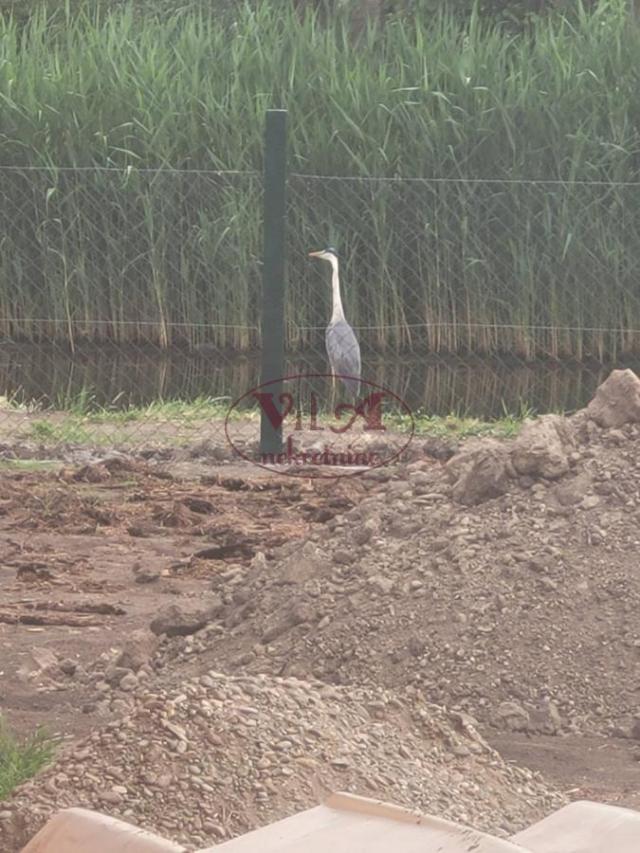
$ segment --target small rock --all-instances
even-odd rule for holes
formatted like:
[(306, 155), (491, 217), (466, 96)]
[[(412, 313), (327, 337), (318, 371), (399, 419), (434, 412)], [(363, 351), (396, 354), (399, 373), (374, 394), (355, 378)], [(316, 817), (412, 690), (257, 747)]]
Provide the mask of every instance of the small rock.
[(166, 607), (161, 612), (150, 624), (151, 631), (157, 635), (165, 635), (169, 637), (190, 635), (195, 633), (217, 617), (222, 609), (222, 599), (217, 599), (214, 603), (203, 609), (187, 611), (181, 605), (173, 604)]
[(527, 710), (529, 714), (530, 721), (528, 727), (530, 731), (543, 734), (554, 735), (558, 734), (562, 729), (562, 718), (555, 703), (548, 698), (544, 698), (535, 705), (528, 705)]
[(458, 449), (458, 445), (455, 441), (434, 437), (430, 437), (423, 443), (422, 448), (424, 454), (432, 458), (442, 462), (447, 462), (455, 455)]
[(125, 643), (116, 661), (117, 666), (136, 672), (149, 661), (158, 645), (159, 641), (156, 635), (150, 631), (145, 629), (138, 629), (133, 631)]
[(57, 665), (58, 661), (57, 655), (51, 649), (35, 647), (30, 650), (30, 655), (35, 665), (36, 672), (40, 673), (53, 668)]
[(106, 791), (98, 792), (97, 797), (103, 802), (107, 803), (111, 805), (116, 805), (121, 803), (123, 799), (123, 795), (119, 792), (114, 790), (110, 790)]
[(291, 622), (287, 619), (281, 619), (269, 625), (263, 632), (261, 638), (261, 642), (266, 645), (270, 643), (287, 632), (291, 627)]
[(344, 549), (337, 549), (333, 555), (333, 562), (339, 565), (348, 565), (354, 562), (356, 555), (351, 551)]
[(98, 463), (99, 464), (89, 464), (82, 467), (75, 473), (73, 479), (77, 481), (83, 481), (93, 483), (99, 483), (108, 480), (111, 476), (107, 468), (103, 465)]
[(465, 505), (475, 505), (499, 496), (506, 491), (508, 480), (508, 452), (500, 442), (490, 439), (470, 441), (470, 442), (446, 464), (445, 471), (449, 480), (453, 483), (452, 494), (455, 501)]
[(266, 556), (263, 552), (257, 551), (251, 560), (250, 564), (250, 568), (255, 571), (264, 571), (268, 568), (268, 564)]
[(409, 520), (402, 518), (396, 518), (390, 523), (388, 530), (389, 535), (395, 538), (402, 539), (408, 539), (420, 530), (422, 526), (421, 522), (418, 520)]
[(556, 479), (569, 471), (568, 454), (573, 445), (567, 422), (564, 418), (556, 415), (546, 415), (535, 420), (527, 421), (514, 442), (511, 453), (511, 459), (514, 468), (519, 474), (550, 479)]
[(369, 577), (367, 583), (379, 591), (384, 594), (389, 594), (392, 590), (395, 584), (395, 579), (379, 575), (374, 575)]
[(581, 504), (582, 508), (587, 509), (592, 509), (598, 506), (601, 502), (600, 496), (594, 495), (586, 495), (582, 500)]
[(129, 671), (123, 667), (118, 666), (114, 664), (110, 664), (104, 672), (104, 681), (112, 687), (118, 686), (124, 676), (128, 674)]
[(582, 472), (567, 483), (563, 482), (555, 486), (553, 490), (553, 495), (561, 506), (565, 507), (574, 505), (580, 503), (585, 498), (585, 492), (591, 487), (591, 479), (587, 473)]
[(365, 523), (356, 527), (353, 532), (353, 541), (358, 546), (362, 546), (368, 543), (371, 539), (376, 529), (376, 522), (372, 519), (368, 519)]
[(606, 428), (619, 427), (627, 423), (640, 423), (640, 379), (632, 370), (613, 370), (608, 378), (599, 386), (594, 397), (586, 408), (586, 413), (590, 419), (600, 426)]
[(160, 577), (160, 572), (154, 569), (140, 567), (136, 568), (135, 565), (133, 569), (135, 583), (140, 584), (148, 584), (157, 581)]
[(62, 672), (64, 674), (71, 677), (76, 674), (77, 668), (77, 663), (69, 658), (64, 660), (59, 663), (59, 668)]
[(283, 582), (296, 583), (303, 583), (321, 574), (323, 569), (327, 562), (327, 557), (318, 547), (308, 540), (301, 547), (293, 548), (291, 553), (283, 560), (280, 569), (281, 578)]
[(504, 701), (498, 707), (493, 718), (493, 722), (496, 727), (510, 731), (524, 731), (528, 729), (530, 720), (529, 715), (525, 709), (517, 703), (512, 701)]
[(122, 678), (119, 683), (120, 689), (126, 692), (133, 690), (138, 684), (138, 679), (133, 672), (127, 672)]

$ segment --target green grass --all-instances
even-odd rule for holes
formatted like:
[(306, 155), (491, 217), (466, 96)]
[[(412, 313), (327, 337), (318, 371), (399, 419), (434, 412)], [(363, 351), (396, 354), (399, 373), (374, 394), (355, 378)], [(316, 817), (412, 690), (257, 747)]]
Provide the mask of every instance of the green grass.
[(16, 738), (0, 716), (0, 801), (6, 798), (14, 788), (33, 776), (53, 759), (55, 748), (55, 742), (42, 730), (38, 730), (31, 736), (21, 741)]
[(415, 427), (416, 435), (441, 438), (461, 439), (480, 436), (511, 437), (516, 434), (521, 424), (514, 419), (500, 419), (488, 422), (474, 418), (451, 415), (446, 417), (427, 416), (417, 417)]
[(229, 418), (236, 419), (243, 417), (254, 417), (254, 413), (244, 410), (234, 409), (229, 413), (230, 400), (226, 401), (204, 397), (200, 397), (190, 401), (175, 400), (171, 401), (155, 401), (146, 406), (130, 408), (123, 412), (111, 412), (105, 409), (91, 416), (91, 420), (108, 421), (121, 419), (125, 421), (138, 420), (146, 420), (178, 421), (185, 424), (206, 419), (225, 419), (228, 413)]
[[(525, 420), (533, 417), (533, 413), (524, 409), (518, 414), (508, 414), (490, 421), (485, 421), (478, 418), (456, 414), (451, 414), (447, 416), (434, 416), (418, 411), (413, 416), (415, 436), (428, 437), (447, 438), (461, 440), (466, 438), (488, 436), (499, 438), (510, 438), (516, 436)], [(392, 428), (407, 429), (411, 423), (405, 415), (393, 415), (384, 420)]]
[(30, 420), (22, 435), (26, 438), (50, 446), (63, 444), (107, 447), (114, 446), (135, 446), (141, 442), (141, 436), (144, 431), (145, 440), (170, 446), (187, 444), (198, 439), (198, 430), (212, 423), (218, 423), (221, 433), (223, 428), (222, 424), (228, 414), (230, 420), (253, 420), (258, 417), (256, 411), (235, 409), (228, 413), (228, 405), (218, 398), (199, 398), (189, 401), (155, 401), (148, 405), (120, 410), (116, 408), (97, 406), (92, 395), (85, 392), (67, 400), (65, 407), (43, 408), (35, 404), (14, 404), (14, 408), (37, 415), (35, 419)]
[[(71, 394), (62, 392), (56, 395), (52, 403), (46, 403), (38, 399), (25, 400), (16, 395), (10, 398), (0, 398), (0, 404), (11, 410), (35, 413), (62, 413), (77, 420), (86, 420), (95, 423), (105, 422), (123, 424), (136, 421), (159, 420), (173, 420), (185, 422), (207, 418), (217, 419), (226, 417), (231, 401), (230, 397), (215, 397), (201, 396), (188, 400), (167, 400), (157, 399), (145, 405), (121, 407), (118, 395), (108, 404), (99, 403), (97, 395), (90, 387), (83, 387), (79, 392)], [(235, 407), (228, 417), (246, 417), (248, 413)]]
[[(279, 105), (289, 107), (290, 153), (287, 337), (290, 347), (322, 346), (320, 332), (328, 315), (327, 269), (308, 263), (307, 250), (334, 241), (342, 253), (346, 311), (362, 340), (380, 349), (535, 356), (616, 358), (621, 352), (640, 351), (640, 241), (637, 181), (640, 152), (639, 70), (640, 28), (629, 26), (623, 0), (604, 2), (591, 14), (543, 18), (518, 37), (475, 15), (464, 25), (447, 13), (433, 15), (426, 0), (409, 16), (396, 15), (353, 45), (346, 15), (339, 11), (327, 23), (311, 12), (302, 16), (283, 3), (235, 3), (212, 14), (203, 3), (171, 14), (142, 14), (127, 2), (109, 12), (75, 7), (53, 17), (34, 15), (26, 27), (11, 18), (0, 21), (1, 158), (3, 164), (42, 168), (1, 172), (0, 336), (78, 344), (84, 341), (151, 342), (161, 346), (205, 343), (242, 351), (259, 346), (261, 188), (258, 174), (224, 176), (172, 170), (261, 170), (264, 109)], [(59, 171), (58, 166), (83, 167), (108, 166), (117, 171)]]
[[(227, 409), (219, 400), (204, 399), (187, 402), (178, 401), (157, 402), (145, 407), (138, 407), (123, 411), (105, 409), (83, 412), (73, 408), (66, 411), (40, 412), (38, 419), (30, 422), (25, 437), (49, 445), (66, 444), (104, 446), (134, 446), (142, 440), (138, 428), (144, 428), (147, 440), (170, 446), (189, 444), (198, 439), (198, 431), (216, 424), (222, 429), (222, 423), (227, 414)], [(414, 412), (413, 421), (416, 436), (463, 439), (475, 436), (489, 436), (508, 438), (516, 435), (525, 419), (534, 416), (525, 407), (518, 414), (505, 413), (502, 417), (487, 421), (461, 414), (451, 414), (445, 417), (431, 415), (420, 411)], [(384, 423), (387, 429), (405, 431), (411, 426), (411, 420), (404, 414), (391, 412), (384, 415)], [(259, 416), (256, 409), (232, 410), (230, 418), (234, 420), (256, 420)]]
[(60, 462), (53, 460), (25, 459), (0, 459), (0, 470), (11, 471), (18, 471), (33, 472), (55, 470), (60, 467)]
[(40, 442), (57, 444), (62, 443), (80, 444), (90, 442), (92, 438), (91, 433), (80, 424), (74, 421), (70, 418), (66, 418), (62, 423), (54, 423), (44, 419), (35, 421), (31, 424), (29, 434), (31, 438)]

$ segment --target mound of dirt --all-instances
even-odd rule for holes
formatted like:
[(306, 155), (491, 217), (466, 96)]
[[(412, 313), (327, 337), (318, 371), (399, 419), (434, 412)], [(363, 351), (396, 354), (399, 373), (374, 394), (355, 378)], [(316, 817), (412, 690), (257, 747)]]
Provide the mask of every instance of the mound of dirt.
[(445, 465), (421, 462), (408, 465), (404, 479), (391, 481), (300, 543), (280, 549), (278, 558), (240, 576), (235, 587), (216, 579), (212, 585), (225, 604), (216, 629), (164, 647), (164, 660), (188, 663), (193, 673), (210, 666), (232, 671), (240, 665), (248, 672), (313, 677), (334, 684), (376, 684), (391, 688), (414, 687), (429, 701), (467, 712), (503, 730), (635, 735), (634, 718), (639, 709), (637, 670), (640, 647), (640, 574), (637, 568), (640, 510), (640, 429), (634, 423), (606, 431), (582, 413), (571, 420), (549, 415), (528, 425), (514, 442), (478, 441), (466, 445)]
[[(239, 479), (194, 484), (137, 468), (133, 495), (102, 462), (43, 480), (27, 474), (0, 506), (15, 555), (14, 609), (25, 608), (20, 585), (36, 590), (54, 582), (52, 561), (31, 550), (41, 527), (68, 542), (82, 530), (91, 546), (104, 527), (122, 549), (132, 589), (158, 586), (157, 598), (107, 637), (107, 648), (94, 663), (72, 659), (66, 645), (52, 662), (36, 660), (36, 671), (54, 672), (37, 690), (55, 691), (59, 704), (67, 681), (81, 687), (85, 714), (116, 719), (67, 750), (51, 768), (0, 806), (0, 850), (16, 851), (56, 808), (72, 804), (98, 808), (179, 840), (203, 847), (315, 804), (326, 790), (347, 790), (403, 804), (506, 835), (559, 805), (559, 798), (529, 772), (511, 769), (481, 740), (472, 717), (488, 736), (509, 732), (526, 744), (526, 735), (597, 734), (640, 740), (638, 679), (640, 580), (636, 556), (640, 542), (640, 380), (628, 371), (615, 371), (588, 408), (570, 419), (549, 415), (526, 424), (516, 440), (471, 440), (436, 458), (426, 449), (420, 461), (319, 488), (303, 482), (291, 488)], [(151, 552), (132, 558), (152, 536), (180, 536), (163, 571)], [(127, 630), (144, 626), (121, 650), (114, 648)], [(20, 531), (28, 531), (29, 542), (13, 542)], [(3, 618), (13, 626), (13, 610)]]
[(68, 749), (47, 772), (23, 786), (0, 810), (0, 850), (14, 853), (56, 809), (75, 804), (103, 810), (189, 845), (213, 844), (316, 804), (326, 791), (342, 789), (404, 804), (504, 835), (532, 822), (562, 803), (562, 798), (544, 786), (533, 773), (508, 767), (477, 733), (471, 721), (459, 715), (452, 717), (412, 696), (399, 697), (387, 691), (333, 687), (290, 679), (227, 677), (214, 672), (172, 688), (156, 688), (137, 693), (131, 713)]

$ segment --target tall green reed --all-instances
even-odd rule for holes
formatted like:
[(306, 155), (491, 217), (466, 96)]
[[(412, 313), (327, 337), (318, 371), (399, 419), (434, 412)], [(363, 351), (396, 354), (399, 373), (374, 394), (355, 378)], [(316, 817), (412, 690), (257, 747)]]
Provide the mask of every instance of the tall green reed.
[[(293, 172), (334, 178), (290, 178), (288, 331), (291, 346), (320, 345), (319, 331), (326, 319), (328, 290), (318, 269), (307, 265), (306, 249), (336, 241), (345, 259), (345, 303), (365, 345), (380, 348), (601, 357), (639, 348), (640, 302), (635, 272), (640, 258), (637, 189), (640, 144), (637, 57), (640, 35), (626, 23), (621, 3), (605, 3), (591, 14), (540, 20), (524, 35), (514, 36), (474, 15), (465, 27), (449, 15), (395, 17), (352, 44), (347, 17), (339, 13), (327, 24), (311, 13), (301, 17), (286, 3), (241, 3), (212, 15), (197, 7), (167, 15), (139, 14), (128, 4), (113, 10), (68, 8), (57, 15), (35, 14), (25, 26), (11, 19), (0, 21), (0, 227), (0, 334), (27, 339), (149, 341), (162, 345), (210, 343), (244, 350), (257, 345), (261, 240), (260, 184), (258, 175), (217, 176), (202, 170), (260, 170), (264, 109), (284, 105), (290, 110), (290, 161)], [(364, 180), (371, 178), (422, 178), (411, 182)], [(113, 172), (77, 169), (96, 166), (114, 168)]]

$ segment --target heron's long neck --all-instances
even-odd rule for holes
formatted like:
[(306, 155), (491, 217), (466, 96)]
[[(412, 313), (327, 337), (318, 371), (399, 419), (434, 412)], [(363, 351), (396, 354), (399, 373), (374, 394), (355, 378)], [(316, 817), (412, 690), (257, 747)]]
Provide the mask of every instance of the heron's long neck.
[(345, 320), (344, 312), (341, 299), (338, 263), (337, 259), (332, 259), (331, 263), (332, 267), (332, 281), (333, 303), (333, 309), (332, 311), (331, 324), (341, 320)]

